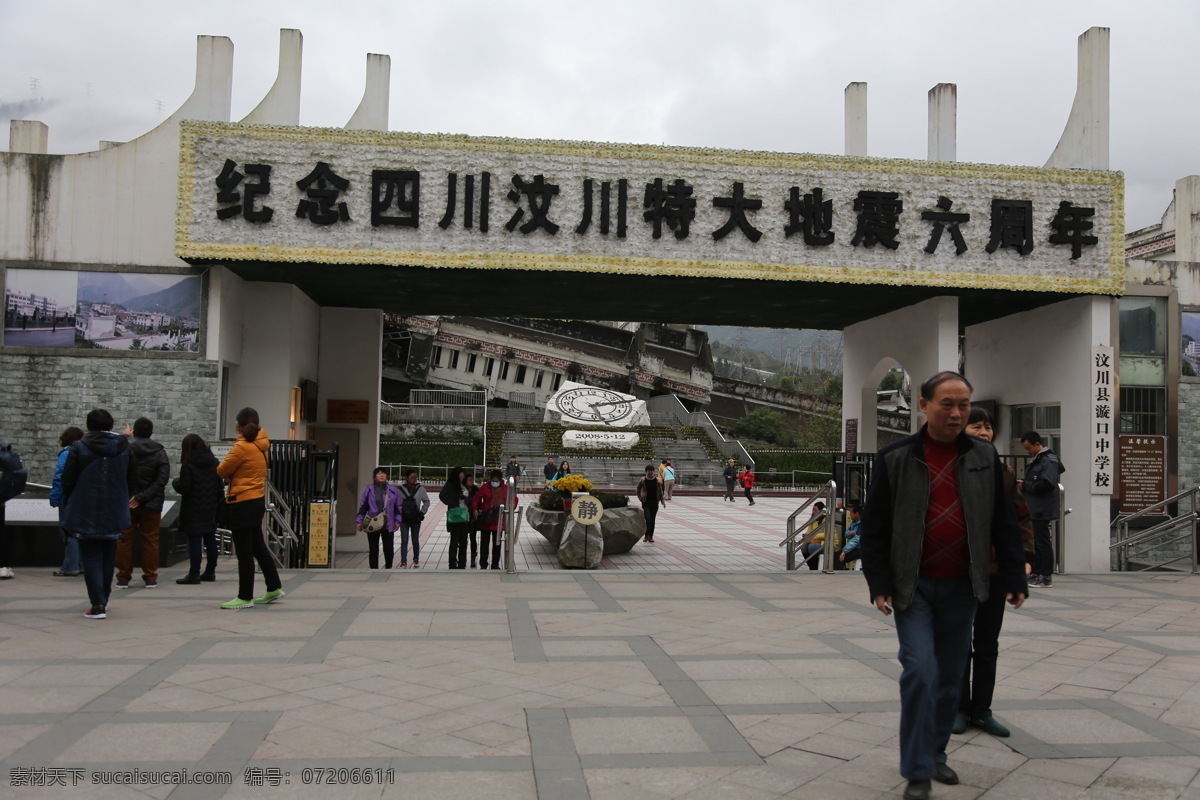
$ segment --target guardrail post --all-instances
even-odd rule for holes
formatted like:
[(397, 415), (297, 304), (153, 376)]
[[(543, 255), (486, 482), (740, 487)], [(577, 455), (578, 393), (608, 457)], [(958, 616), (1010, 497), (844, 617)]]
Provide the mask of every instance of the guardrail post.
[(797, 549), (794, 537), (795, 529), (795, 524), (794, 519), (789, 518), (788, 523), (788, 537), (786, 547), (786, 569), (789, 571), (795, 571), (797, 567), (796, 551)]
[(1055, 567), (1058, 574), (1065, 574), (1065, 520), (1070, 511), (1066, 506), (1065, 487), (1061, 484), (1058, 485), (1060, 507), (1060, 511), (1056, 527), (1054, 547), (1054, 553), (1056, 561)]

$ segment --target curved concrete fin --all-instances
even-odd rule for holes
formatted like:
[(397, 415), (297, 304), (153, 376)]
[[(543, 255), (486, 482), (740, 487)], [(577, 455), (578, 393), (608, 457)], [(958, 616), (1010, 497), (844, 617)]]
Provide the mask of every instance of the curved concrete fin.
[(251, 124), (298, 126), (300, 111), (303, 36), (299, 29), (280, 29), (279, 63), (276, 81), (261, 101), (241, 122)]
[(185, 102), (170, 116), (154, 128), (129, 142), (104, 141), (100, 143), (99, 150), (119, 149), (124, 145), (146, 140), (160, 132), (177, 144), (179, 122), (185, 119), (228, 122), (230, 118), (233, 77), (234, 45), (228, 37), (199, 35), (197, 39), (196, 74), (193, 92)]
[(381, 54), (368, 54), (364, 95), (359, 106), (346, 125), (345, 129), (372, 130), (387, 131), (389, 123), (390, 76), (390, 56)]
[(1110, 107), (1109, 94), (1109, 57), (1110, 29), (1101, 27), (1092, 27), (1078, 38), (1078, 64), (1077, 89), (1072, 108), (1064, 131), (1054, 152), (1046, 163), (1047, 167), (1075, 168), (1109, 170)]

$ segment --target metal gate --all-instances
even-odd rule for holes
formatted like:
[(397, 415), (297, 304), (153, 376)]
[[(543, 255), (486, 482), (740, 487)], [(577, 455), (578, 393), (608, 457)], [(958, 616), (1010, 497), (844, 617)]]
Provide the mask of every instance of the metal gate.
[(338, 450), (336, 443), (331, 450), (318, 450), (314, 441), (285, 441), (271, 441), (270, 450), (270, 481), (286, 509), (288, 525), (299, 539), (299, 546), (290, 552), (289, 564), (283, 565), (290, 568), (306, 567), (309, 549), (309, 505), (314, 502), (330, 502), (331, 527), (336, 519), (336, 497)]

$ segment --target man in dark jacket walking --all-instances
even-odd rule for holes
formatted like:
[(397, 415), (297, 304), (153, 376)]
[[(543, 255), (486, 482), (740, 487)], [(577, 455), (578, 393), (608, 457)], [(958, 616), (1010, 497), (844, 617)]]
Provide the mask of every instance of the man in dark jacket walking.
[(971, 386), (961, 374), (944, 371), (929, 378), (921, 387), (920, 408), (928, 420), (919, 432), (882, 448), (876, 457), (860, 527), (863, 569), (874, 605), (886, 616), (895, 612), (901, 666), (900, 771), (908, 783), (903, 797), (917, 800), (929, 797), (931, 779), (957, 785), (959, 776), (946, 764), (946, 749), (958, 704), (977, 602), (987, 599), (992, 583), (990, 572), (993, 551), (998, 567), (997, 583), (1014, 607), (1020, 607), (1026, 596), (1023, 553), (1015, 514), (1004, 490), (1002, 465), (992, 444), (964, 433), (970, 409)]
[(1034, 568), (1029, 580), (1031, 586), (1051, 587), (1054, 567), (1054, 557), (1050, 526), (1050, 521), (1059, 519), (1060, 513), (1059, 483), (1061, 474), (1065, 469), (1057, 455), (1050, 450), (1036, 431), (1029, 431), (1022, 435), (1020, 443), (1031, 460), (1027, 464), (1024, 479), (1021, 483), (1022, 492), (1028, 504), (1032, 519), (1035, 549), (1035, 559)]
[(724, 499), (732, 502), (736, 502), (733, 494), (738, 475), (734, 460), (730, 459), (723, 471), (723, 475), (726, 486), (726, 491)]
[(646, 465), (645, 470), (645, 475), (636, 487), (636, 494), (641, 504), (646, 525), (646, 532), (644, 538), (646, 542), (654, 542), (656, 516), (661, 505), (662, 497), (662, 485), (657, 479), (657, 475), (653, 465)]
[(141, 560), (142, 576), (147, 588), (156, 588), (159, 562), (159, 536), (165, 489), (170, 477), (170, 461), (163, 446), (150, 438), (153, 434), (153, 422), (142, 416), (134, 422), (128, 447), (136, 475), (129, 504), (131, 522), (122, 533), (116, 552), (117, 586), (122, 589), (128, 587), (133, 568), (132, 549), (135, 534), (140, 532), (142, 547)]
[(135, 479), (128, 438), (110, 432), (114, 421), (111, 414), (103, 409), (95, 409), (88, 414), (86, 421), (88, 433), (71, 447), (62, 477), (63, 499), (60, 526), (79, 541), (81, 559), (91, 607), (83, 614), (90, 619), (105, 619), (113, 577), (116, 541), (130, 522), (129, 498)]

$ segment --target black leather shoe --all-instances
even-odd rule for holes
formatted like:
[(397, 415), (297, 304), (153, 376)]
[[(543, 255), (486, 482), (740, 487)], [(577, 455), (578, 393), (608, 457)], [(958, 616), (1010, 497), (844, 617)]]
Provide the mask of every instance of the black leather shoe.
[(1011, 735), (1010, 730), (992, 716), (977, 718), (971, 720), (972, 725), (979, 728), (990, 735), (1001, 738), (1005, 738)]
[(216, 578), (215, 573), (209, 572), (205, 572), (200, 577), (201, 582), (215, 582)]
[(957, 773), (946, 764), (942, 763), (936, 764), (934, 769), (933, 778), (941, 783), (949, 785), (956, 785), (960, 782)]
[(926, 800), (930, 797), (931, 783), (928, 779), (919, 781), (909, 781), (904, 792), (903, 797), (907, 800)]
[(202, 579), (198, 576), (193, 576), (187, 575), (176, 580), (176, 584), (189, 585), (200, 584)]

